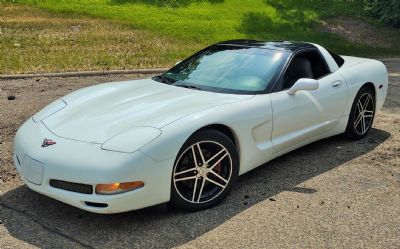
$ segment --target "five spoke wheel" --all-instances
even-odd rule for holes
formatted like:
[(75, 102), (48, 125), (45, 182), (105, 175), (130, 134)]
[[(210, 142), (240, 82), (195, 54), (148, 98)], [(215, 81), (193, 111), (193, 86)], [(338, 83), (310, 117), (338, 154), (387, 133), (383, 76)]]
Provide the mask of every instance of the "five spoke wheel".
[(371, 128), (374, 119), (375, 111), (375, 95), (373, 87), (367, 86), (363, 86), (357, 94), (355, 98), (353, 103), (345, 133), (346, 136), (353, 139), (360, 139), (366, 136)]
[(354, 128), (356, 132), (360, 135), (362, 135), (366, 133), (370, 127), (371, 126), (374, 114), (374, 107), (373, 98), (371, 94), (369, 93), (364, 93), (359, 99), (357, 103), (357, 108), (355, 114)]
[(187, 201), (194, 203), (200, 203), (209, 201), (218, 196), (226, 187), (232, 175), (232, 159), (227, 149), (222, 145), (214, 141), (201, 141), (192, 145), (185, 150), (177, 160), (174, 172), (173, 179), (174, 185), (179, 195)]
[(182, 209), (196, 211), (211, 207), (223, 200), (232, 189), (238, 177), (239, 171), (239, 156), (233, 140), (225, 134), (217, 130), (211, 129), (205, 129), (197, 132), (190, 137), (183, 145), (176, 159), (171, 178), (171, 197), (170, 204)]

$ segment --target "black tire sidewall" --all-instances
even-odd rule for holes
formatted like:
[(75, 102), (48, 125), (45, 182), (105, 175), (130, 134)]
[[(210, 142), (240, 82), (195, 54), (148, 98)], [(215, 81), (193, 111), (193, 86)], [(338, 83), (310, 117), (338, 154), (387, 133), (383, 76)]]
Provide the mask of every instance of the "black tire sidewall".
[[(345, 134), (348, 138), (355, 139), (359, 139), (363, 138), (368, 135), (369, 132), (372, 127), (375, 116), (376, 108), (375, 92), (369, 87), (363, 86), (359, 91), (356, 96), (352, 105), (352, 108), (349, 117), (348, 123), (346, 129)], [(367, 131), (363, 134), (362, 135), (358, 134), (354, 127), (356, 108), (357, 108), (357, 104), (362, 95), (366, 93), (370, 93), (371, 94), (374, 107), (372, 121), (371, 119), (371, 124)]]
[[(234, 186), (237, 180), (239, 172), (239, 158), (237, 150), (235, 144), (231, 140), (231, 139), (221, 132), (216, 130), (208, 129), (197, 132), (188, 139), (184, 144), (180, 150), (175, 161), (171, 177), (171, 193), (170, 204), (178, 208), (190, 211), (196, 211), (208, 208), (214, 206), (223, 200), (227, 196)], [(193, 203), (189, 202), (184, 199), (178, 194), (173, 181), (173, 176), (175, 169), (177, 165), (177, 161), (180, 156), (187, 148), (200, 141), (214, 141), (219, 143), (225, 147), (230, 155), (232, 160), (232, 174), (230, 179), (227, 185), (223, 191), (217, 197), (213, 199), (208, 202), (202, 203)]]

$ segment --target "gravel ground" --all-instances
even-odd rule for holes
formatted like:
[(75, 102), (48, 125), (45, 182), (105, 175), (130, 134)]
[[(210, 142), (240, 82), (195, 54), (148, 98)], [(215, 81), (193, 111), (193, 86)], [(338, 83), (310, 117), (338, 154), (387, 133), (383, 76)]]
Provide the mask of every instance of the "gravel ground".
[[(0, 248), (120, 248), (124, 247), (139, 248), (162, 248), (171, 247), (194, 248), (366, 248), (399, 248), (400, 241), (400, 60), (386, 61), (391, 74), (388, 98), (383, 109), (377, 116), (369, 137), (359, 141), (350, 141), (338, 136), (314, 143), (283, 156), (242, 176), (232, 193), (220, 206), (193, 214), (169, 209), (164, 205), (116, 215), (96, 215), (77, 209), (31, 191), (23, 185), (12, 164), (12, 139), (18, 127), (29, 117), (50, 102), (76, 89), (102, 82), (144, 77), (143, 75), (123, 75), (108, 77), (64, 78), (38, 78), (26, 80), (0, 81)], [(16, 96), (15, 100), (7, 100), (10, 95)]]

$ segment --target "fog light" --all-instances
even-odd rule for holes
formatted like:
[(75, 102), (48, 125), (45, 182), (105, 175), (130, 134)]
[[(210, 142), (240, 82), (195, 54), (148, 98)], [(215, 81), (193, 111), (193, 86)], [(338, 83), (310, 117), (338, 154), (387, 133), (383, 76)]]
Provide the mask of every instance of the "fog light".
[(96, 185), (96, 193), (105, 195), (116, 194), (125, 192), (141, 188), (145, 185), (142, 181), (137, 181), (135, 182), (116, 183), (106, 184), (100, 184)]

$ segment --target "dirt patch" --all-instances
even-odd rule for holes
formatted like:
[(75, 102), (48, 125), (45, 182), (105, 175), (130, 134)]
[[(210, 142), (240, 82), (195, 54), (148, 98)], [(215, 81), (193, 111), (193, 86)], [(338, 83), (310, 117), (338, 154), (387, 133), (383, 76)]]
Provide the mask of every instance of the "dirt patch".
[(372, 47), (383, 48), (390, 48), (394, 47), (398, 45), (395, 38), (400, 36), (400, 29), (397, 29), (383, 26), (379, 27), (372, 25), (361, 19), (352, 18), (344, 17), (339, 17), (337, 18), (333, 18), (321, 21), (322, 31), (337, 34), (349, 41), (356, 43), (364, 44)]

